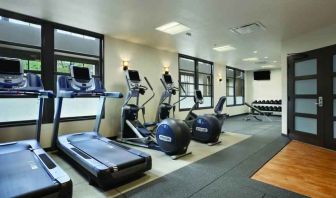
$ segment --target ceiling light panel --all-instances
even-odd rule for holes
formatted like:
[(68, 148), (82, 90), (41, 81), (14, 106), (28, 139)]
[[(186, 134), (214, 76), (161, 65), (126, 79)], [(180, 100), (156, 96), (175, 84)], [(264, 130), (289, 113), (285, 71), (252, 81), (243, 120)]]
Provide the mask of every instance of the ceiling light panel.
[(264, 65), (260, 67), (264, 68), (275, 68), (277, 66), (273, 65)]
[(250, 62), (258, 61), (260, 59), (256, 57), (251, 57), (249, 58), (244, 58), (243, 61)]
[(165, 24), (156, 28), (156, 30), (169, 34), (173, 35), (176, 34), (177, 34), (190, 30), (190, 28), (184, 25), (177, 22), (172, 22)]
[(230, 51), (234, 50), (237, 48), (230, 46), (232, 45), (224, 45), (226, 46), (222, 46), (213, 48), (213, 50), (221, 52)]

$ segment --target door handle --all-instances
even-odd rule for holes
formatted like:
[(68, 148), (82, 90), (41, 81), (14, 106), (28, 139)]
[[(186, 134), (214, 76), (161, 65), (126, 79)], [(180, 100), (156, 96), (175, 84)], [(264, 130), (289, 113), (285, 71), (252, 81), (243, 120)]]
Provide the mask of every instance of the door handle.
[(323, 107), (323, 97), (321, 96), (318, 97), (318, 102), (314, 103), (319, 107)]

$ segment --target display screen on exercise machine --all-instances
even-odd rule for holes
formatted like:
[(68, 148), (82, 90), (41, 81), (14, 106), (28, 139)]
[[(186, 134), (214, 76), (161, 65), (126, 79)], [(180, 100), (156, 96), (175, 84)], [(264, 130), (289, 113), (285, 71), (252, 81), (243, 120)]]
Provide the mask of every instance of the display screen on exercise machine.
[(0, 73), (2, 74), (19, 75), (22, 73), (21, 69), (21, 65), (19, 60), (16, 60), (12, 59), (12, 60), (0, 58)]
[(203, 99), (202, 92), (200, 90), (196, 90), (196, 97), (198, 100), (202, 100)]
[(134, 70), (128, 70), (128, 74), (130, 82), (131, 81), (133, 81), (136, 82), (134, 81), (139, 82), (140, 81), (140, 77), (138, 71)]
[(168, 84), (172, 84), (173, 83), (172, 80), (171, 75), (167, 74), (165, 74), (164, 76), (163, 74), (165, 82)]
[(82, 67), (75, 67), (71, 68), (73, 69), (73, 78), (81, 80), (90, 80), (90, 73), (88, 68)]

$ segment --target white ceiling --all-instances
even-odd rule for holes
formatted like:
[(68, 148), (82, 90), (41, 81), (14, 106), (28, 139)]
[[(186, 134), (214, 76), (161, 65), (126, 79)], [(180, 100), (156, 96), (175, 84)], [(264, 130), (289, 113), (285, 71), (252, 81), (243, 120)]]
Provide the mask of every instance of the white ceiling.
[[(280, 61), (281, 51), (281, 41), (296, 37), (302, 34), (336, 23), (335, 0), (23, 0), (0, 0), (0, 8), (6, 9), (64, 24), (101, 33), (117, 38), (166, 50), (190, 55), (224, 64), (226, 64), (248, 70), (260, 69), (260, 67), (252, 63), (243, 62), (242, 58), (254, 57), (253, 50), (258, 50), (257, 56), (261, 58), (268, 56), (270, 61)], [(191, 37), (184, 34), (170, 35), (154, 30), (159, 26), (172, 21), (177, 21), (191, 28)], [(229, 28), (246, 24), (258, 21), (262, 22), (266, 27), (266, 31), (243, 36), (238, 36), (230, 32)], [(217, 52), (211, 49), (216, 45), (233, 45), (237, 50), (229, 52)]]

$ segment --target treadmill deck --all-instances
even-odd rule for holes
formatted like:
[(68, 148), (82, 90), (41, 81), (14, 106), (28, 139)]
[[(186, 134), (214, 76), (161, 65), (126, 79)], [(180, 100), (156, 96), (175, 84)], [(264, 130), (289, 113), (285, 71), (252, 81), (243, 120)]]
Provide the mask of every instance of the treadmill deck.
[(98, 139), (87, 139), (89, 140), (76, 141), (72, 141), (71, 144), (77, 148), (84, 152), (91, 157), (95, 159), (108, 167), (117, 167), (119, 170), (124, 168), (127, 167), (141, 163), (142, 163), (146, 160), (144, 158), (131, 153), (124, 149), (116, 145), (110, 144)]
[(24, 151), (19, 151), (0, 155), (0, 193), (0, 197), (14, 197), (19, 195), (28, 194), (34, 192), (41, 191), (45, 190), (49, 192), (55, 191), (56, 192), (59, 187), (59, 185), (47, 172), (39, 160), (32, 151), (28, 150), (22, 150)]

